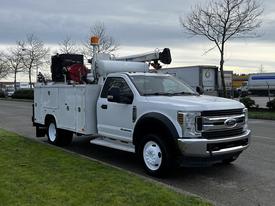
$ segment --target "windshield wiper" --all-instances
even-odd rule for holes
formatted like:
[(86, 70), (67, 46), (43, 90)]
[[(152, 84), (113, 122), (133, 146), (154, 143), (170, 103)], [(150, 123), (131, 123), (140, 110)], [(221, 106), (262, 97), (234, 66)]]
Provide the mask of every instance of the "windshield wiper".
[(160, 92), (157, 92), (153, 93), (146, 93), (143, 95), (148, 96), (171, 96), (174, 94), (172, 93)]
[(171, 96), (186, 95), (195, 95), (197, 96), (198, 94), (190, 92), (177, 92), (173, 93), (167, 92), (156, 92), (154, 93), (147, 93), (143, 95), (146, 96)]
[(190, 92), (186, 92), (182, 91), (184, 92), (179, 92), (171, 93), (171, 95), (196, 95), (197, 97), (198, 94)]

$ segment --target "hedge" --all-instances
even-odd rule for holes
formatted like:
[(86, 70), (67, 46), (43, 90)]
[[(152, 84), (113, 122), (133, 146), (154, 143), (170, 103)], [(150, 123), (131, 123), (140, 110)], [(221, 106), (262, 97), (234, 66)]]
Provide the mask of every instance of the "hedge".
[(240, 102), (244, 104), (246, 108), (253, 108), (251, 107), (255, 106), (255, 101), (250, 98), (251, 97), (242, 97), (240, 100)]
[(5, 93), (1, 90), (0, 91), (0, 98), (4, 98), (5, 97)]
[(275, 110), (275, 99), (272, 100), (268, 102), (267, 102), (266, 106), (271, 110)]
[(19, 99), (32, 99), (34, 98), (34, 94), (33, 89), (23, 89), (15, 91), (13, 95), (12, 94), (12, 98)]

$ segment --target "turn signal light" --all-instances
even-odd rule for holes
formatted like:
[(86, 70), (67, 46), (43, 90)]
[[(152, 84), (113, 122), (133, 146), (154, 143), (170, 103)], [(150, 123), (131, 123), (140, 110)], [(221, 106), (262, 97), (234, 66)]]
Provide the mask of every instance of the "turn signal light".
[(184, 125), (184, 114), (182, 113), (178, 113), (177, 115), (177, 119), (178, 123), (182, 126)]

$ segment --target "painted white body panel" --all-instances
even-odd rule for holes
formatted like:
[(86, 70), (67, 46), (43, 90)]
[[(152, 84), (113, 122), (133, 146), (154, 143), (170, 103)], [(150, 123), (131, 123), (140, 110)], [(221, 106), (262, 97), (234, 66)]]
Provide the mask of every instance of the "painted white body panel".
[(148, 72), (149, 69), (148, 64), (137, 62), (116, 61), (105, 60), (101, 60), (97, 61), (97, 67), (99, 68), (97, 71), (100, 77), (106, 77), (108, 74), (112, 73), (125, 72)]
[[(121, 104), (113, 102), (108, 102), (107, 99), (101, 98), (99, 98), (97, 106), (98, 126), (97, 124), (98, 132), (99, 134), (105, 136), (113, 138), (131, 142), (133, 130), (132, 115), (132, 104)], [(102, 109), (101, 106), (103, 104), (107, 105), (109, 109)]]
[(166, 96), (157, 96), (145, 97), (141, 98), (137, 107), (138, 115), (138, 119), (145, 114), (152, 112), (159, 113), (165, 115), (170, 121), (174, 123), (174, 125), (178, 132), (179, 136), (182, 136), (182, 130), (181, 126), (177, 123), (177, 111), (188, 112), (198, 112), (210, 110), (222, 110), (235, 108), (243, 108), (243, 105), (239, 102), (232, 100), (217, 97), (202, 95), (200, 96), (170, 96), (172, 97)]
[[(132, 104), (121, 104), (113, 102), (109, 102), (106, 98), (99, 97), (97, 104), (98, 127), (98, 134), (109, 137), (118, 139), (123, 141), (132, 142), (132, 137), (134, 129), (134, 124), (132, 121), (132, 110), (134, 105), (141, 105), (140, 98), (139, 94), (135, 87), (129, 79), (125, 74), (118, 73), (114, 73), (109, 75), (109, 77), (120, 77), (124, 79), (127, 83), (132, 91), (134, 95), (134, 99)], [(107, 110), (102, 109), (100, 105), (104, 104), (108, 106)]]
[(36, 85), (34, 92), (34, 106), (35, 122), (44, 125), (45, 121), (46, 115), (53, 115), (56, 121), (57, 127), (68, 130), (78, 133), (87, 134), (97, 133), (96, 103), (98, 98), (98, 95), (100, 90), (100, 86), (96, 85), (73, 85), (56, 84), (52, 85)]
[(275, 73), (262, 73), (258, 74), (253, 74), (249, 75), (248, 82), (248, 90), (267, 90), (268, 88), (274, 90), (275, 88)]

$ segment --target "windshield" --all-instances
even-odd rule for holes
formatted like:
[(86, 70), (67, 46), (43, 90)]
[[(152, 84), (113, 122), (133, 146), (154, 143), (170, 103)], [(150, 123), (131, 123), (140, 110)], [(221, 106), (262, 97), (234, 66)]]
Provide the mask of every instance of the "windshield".
[(183, 82), (179, 80), (172, 76), (154, 76), (136, 75), (132, 75), (131, 78), (140, 94), (145, 96), (152, 95), (165, 95), (169, 96), (184, 95), (198, 95), (194, 90)]

